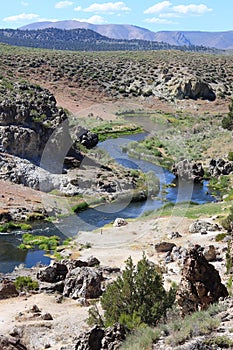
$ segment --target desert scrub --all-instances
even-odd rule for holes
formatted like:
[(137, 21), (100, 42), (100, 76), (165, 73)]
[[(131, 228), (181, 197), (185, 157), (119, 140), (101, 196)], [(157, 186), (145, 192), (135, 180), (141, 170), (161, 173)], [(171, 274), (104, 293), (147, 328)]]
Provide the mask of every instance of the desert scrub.
[(34, 280), (33, 281), (31, 277), (27, 276), (18, 276), (15, 281), (14, 283), (17, 290), (20, 291), (27, 291), (34, 290), (38, 289), (39, 285), (37, 281)]
[(23, 235), (23, 241), (19, 246), (20, 249), (32, 249), (38, 247), (39, 249), (47, 251), (47, 252), (56, 250), (57, 246), (58, 247), (60, 240), (61, 239), (57, 236), (49, 236), (51, 237), (45, 236), (36, 236), (28, 233)]
[(207, 339), (203, 342), (207, 345), (213, 347), (213, 346), (217, 346), (221, 348), (228, 349), (232, 349), (233, 345), (233, 340), (230, 338), (226, 336), (217, 336), (213, 337), (209, 338), (211, 339)]
[(31, 225), (24, 223), (19, 223), (10, 222), (0, 225), (0, 231), (1, 233), (14, 231), (15, 230), (20, 230), (25, 231), (30, 230), (32, 229)]
[(155, 343), (158, 339), (161, 333), (162, 332), (158, 329), (154, 329), (150, 327), (146, 326), (136, 330), (129, 335), (126, 340), (121, 346), (119, 350), (147, 350), (152, 348), (153, 343)]

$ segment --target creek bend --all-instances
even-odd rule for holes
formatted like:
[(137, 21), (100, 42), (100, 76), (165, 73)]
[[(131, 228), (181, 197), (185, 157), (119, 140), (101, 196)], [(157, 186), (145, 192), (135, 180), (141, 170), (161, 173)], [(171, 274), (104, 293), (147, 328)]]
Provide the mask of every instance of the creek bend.
[[(98, 207), (88, 209), (77, 214), (62, 219), (58, 224), (46, 223), (35, 224), (31, 233), (41, 235), (57, 235), (63, 238), (76, 236), (79, 231), (91, 231), (113, 221), (116, 217), (131, 218), (136, 218), (150, 210), (155, 210), (161, 207), (167, 201), (175, 203), (178, 202), (192, 201), (199, 204), (215, 201), (215, 198), (208, 193), (207, 188), (207, 183), (205, 180), (203, 184), (183, 183), (177, 183), (177, 186), (166, 188), (166, 192), (163, 191), (163, 185), (169, 185), (175, 180), (175, 176), (168, 170), (144, 160), (132, 158), (122, 151), (122, 147), (131, 141), (139, 141), (145, 138), (146, 133), (142, 133), (113, 139), (109, 139), (99, 144), (98, 147), (108, 152), (110, 156), (116, 160), (119, 164), (132, 169), (138, 169), (146, 173), (152, 170), (160, 181), (160, 192), (156, 198), (149, 198), (144, 202), (132, 202), (125, 205), (113, 203), (99, 205)], [(23, 264), (27, 267), (32, 267), (38, 263), (47, 264), (50, 262), (50, 258), (44, 255), (44, 251), (40, 250), (31, 250), (25, 251), (17, 248), (20, 242), (23, 232), (18, 231), (7, 234), (0, 234), (0, 272), (4, 273), (11, 272), (18, 264)]]

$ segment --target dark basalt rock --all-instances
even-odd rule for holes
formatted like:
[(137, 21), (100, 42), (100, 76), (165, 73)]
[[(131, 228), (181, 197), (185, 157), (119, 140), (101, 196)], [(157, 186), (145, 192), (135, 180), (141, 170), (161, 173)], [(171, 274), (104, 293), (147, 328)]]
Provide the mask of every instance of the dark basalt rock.
[(219, 274), (212, 264), (210, 264), (204, 256), (201, 247), (197, 247), (190, 250), (185, 258), (182, 273), (182, 278), (180, 282), (179, 288), (177, 292), (176, 299), (179, 306), (182, 314), (187, 314), (198, 310), (207, 308), (209, 304), (216, 302), (220, 299), (219, 298), (228, 296), (228, 292), (225, 286), (221, 283), (221, 279)]
[(202, 181), (203, 179), (204, 174), (204, 170), (201, 163), (192, 162), (186, 159), (174, 164), (171, 170), (176, 177), (177, 178), (181, 180), (192, 181), (193, 181), (197, 183)]

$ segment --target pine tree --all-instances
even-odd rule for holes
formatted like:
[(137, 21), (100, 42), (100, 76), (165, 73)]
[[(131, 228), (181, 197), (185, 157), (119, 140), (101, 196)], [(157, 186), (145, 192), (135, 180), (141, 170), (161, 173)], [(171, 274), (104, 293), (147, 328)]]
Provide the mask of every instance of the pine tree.
[(171, 288), (168, 292), (164, 289), (162, 276), (156, 270), (155, 265), (149, 262), (143, 254), (143, 259), (139, 261), (137, 265), (134, 265), (131, 257), (127, 259), (125, 269), (120, 277), (106, 288), (106, 290), (101, 299), (101, 304), (104, 311), (105, 325), (108, 326), (118, 322), (122, 323), (131, 328), (143, 324), (153, 325), (157, 324), (161, 317), (165, 317), (167, 309), (173, 305), (175, 298), (175, 287)]

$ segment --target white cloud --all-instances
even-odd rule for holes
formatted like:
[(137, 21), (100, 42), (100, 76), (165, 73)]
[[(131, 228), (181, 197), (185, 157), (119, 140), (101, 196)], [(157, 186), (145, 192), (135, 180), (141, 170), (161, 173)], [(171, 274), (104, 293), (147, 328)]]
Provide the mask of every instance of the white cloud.
[(61, 1), (55, 4), (55, 8), (60, 9), (68, 7), (74, 4), (73, 3), (72, 1)]
[(126, 5), (124, 2), (118, 2), (112, 3), (114, 2), (109, 2), (107, 3), (100, 4), (98, 3), (94, 3), (88, 7), (83, 10), (86, 12), (105, 13), (113, 14), (113, 13), (121, 11), (128, 11), (132, 10), (128, 7)]
[(155, 18), (155, 17), (153, 18), (149, 18), (145, 20), (145, 22), (150, 23), (165, 24), (178, 24), (175, 22), (160, 18)]
[(150, 7), (143, 12), (146, 14), (151, 14), (158, 13), (164, 10), (169, 8), (172, 4), (170, 1), (162, 1), (164, 2), (160, 2), (151, 7)]
[(8, 22), (18, 22), (26, 20), (31, 20), (38, 19), (39, 17), (39, 15), (30, 13), (30, 14), (23, 13), (21, 14), (16, 15), (3, 18), (3, 21)]
[(73, 18), (73, 20), (76, 20), (80, 22), (87, 22), (93, 24), (102, 24), (107, 23), (103, 17), (98, 15), (95, 15), (87, 19), (83, 19)]
[(159, 18), (179, 18), (180, 16), (180, 14), (176, 13), (169, 12), (167, 13), (161, 13), (159, 14)]
[(173, 9), (176, 12), (182, 14), (192, 14), (201, 15), (206, 13), (212, 11), (212, 9), (207, 7), (207, 6), (203, 4), (198, 5), (192, 4), (188, 4), (190, 5), (182, 5), (174, 6)]
[(78, 6), (74, 8), (74, 11), (81, 11), (82, 9), (82, 7), (80, 6)]

